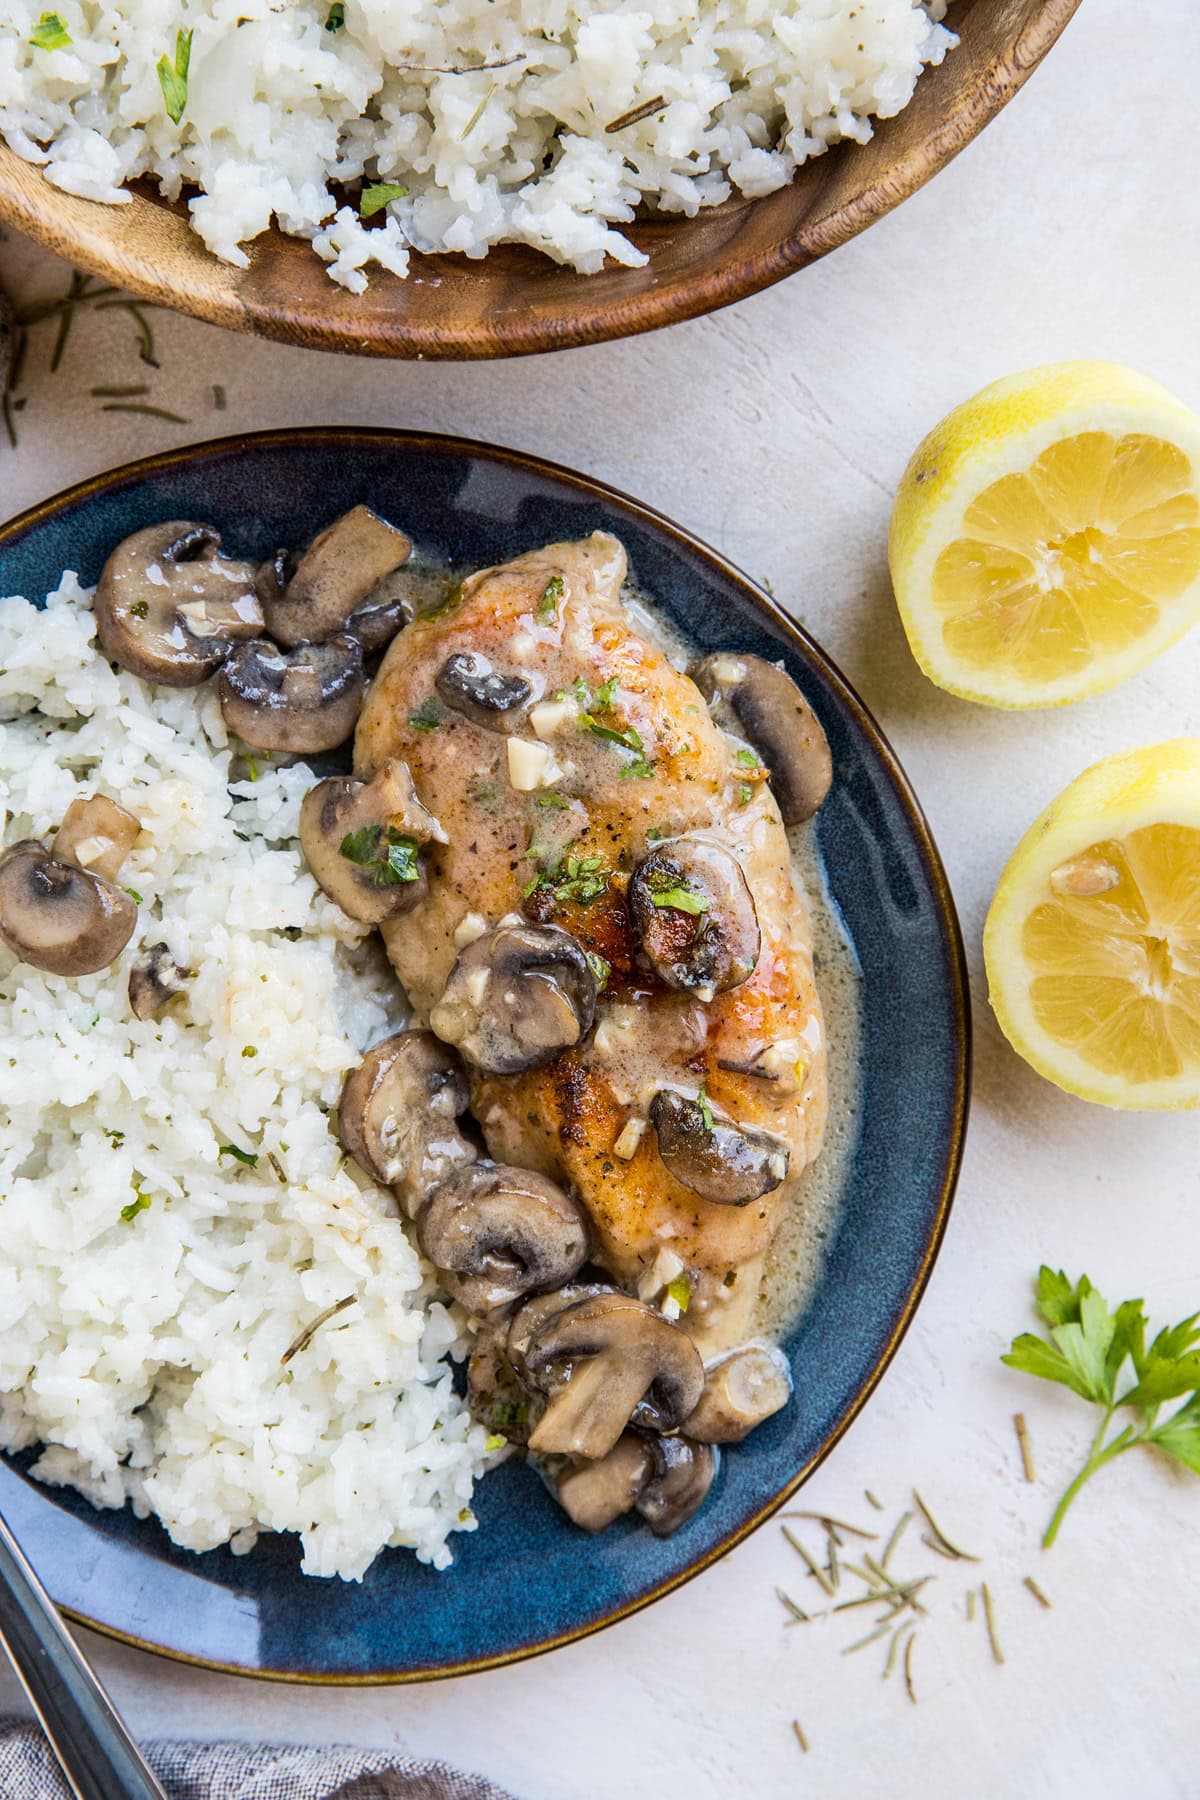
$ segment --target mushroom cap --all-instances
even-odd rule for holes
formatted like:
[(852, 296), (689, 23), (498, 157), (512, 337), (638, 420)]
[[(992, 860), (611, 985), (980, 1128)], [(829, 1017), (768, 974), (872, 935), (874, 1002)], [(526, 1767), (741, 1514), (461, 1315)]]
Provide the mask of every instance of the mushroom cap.
[(238, 646), (221, 668), (219, 686), (222, 713), (229, 731), (256, 748), (305, 754), (334, 749), (351, 736), (361, 709), (365, 687), (361, 648), (345, 635), (287, 652), (263, 637)]
[(684, 836), (661, 843), (638, 865), (630, 879), (627, 896), (632, 924), (644, 955), (661, 980), (670, 988), (719, 992), (736, 987), (749, 978), (757, 964), (762, 940), (754, 901), (736, 857), (724, 847), (705, 838)]
[(392, 1186), (410, 1216), (431, 1191), (458, 1169), (474, 1161), (478, 1153), (455, 1125), (470, 1101), (467, 1086), (456, 1059), (430, 1032), (407, 1030), (395, 1034), (375, 1045), (345, 1080), (339, 1106), (337, 1128), (342, 1145), (366, 1173), (384, 1185)]
[(793, 1391), (790, 1366), (778, 1347), (762, 1344), (750, 1344), (735, 1348), (706, 1366), (704, 1391), (695, 1410), (684, 1423), (687, 1436), (704, 1443), (740, 1443), (754, 1428), (787, 1405)]
[(531, 1338), (524, 1359), (528, 1381), (550, 1401), (529, 1442), (532, 1450), (594, 1458), (606, 1455), (630, 1422), (645, 1430), (674, 1431), (696, 1406), (704, 1385), (703, 1363), (693, 1341), (664, 1317), (627, 1294), (612, 1292), (577, 1302), (552, 1316)]
[(508, 1305), (524, 1294), (569, 1280), (587, 1259), (588, 1239), (584, 1217), (577, 1203), (549, 1179), (535, 1172), (479, 1161), (452, 1176), (432, 1193), (417, 1217), (417, 1235), (424, 1253), (436, 1264), (450, 1293), (472, 1312), (483, 1313)]
[(832, 762), (827, 738), (818, 718), (796, 684), (781, 666), (754, 655), (715, 653), (699, 661), (690, 672), (720, 724), (739, 726), (770, 770), (771, 785), (785, 825), (796, 825), (812, 817), (825, 799), (832, 782)]
[(625, 1432), (606, 1456), (598, 1460), (569, 1466), (559, 1473), (555, 1481), (556, 1497), (573, 1522), (589, 1532), (599, 1532), (632, 1510), (654, 1471), (654, 1461), (651, 1445), (645, 1437), (633, 1432)]
[(655, 1438), (649, 1442), (655, 1470), (635, 1501), (636, 1508), (656, 1537), (668, 1537), (694, 1515), (707, 1496), (719, 1466), (719, 1452), (705, 1443), (697, 1443), (684, 1436)]
[[(406, 561), (413, 548), (409, 537), (361, 503), (324, 528), (300, 557), (285, 585), (279, 579), (287, 573), (286, 559), (278, 555), (269, 567), (274, 577), (260, 578), (259, 589), (268, 633), (285, 648), (321, 642), (346, 631), (352, 615), (385, 578)], [(369, 647), (364, 640), (359, 643), (365, 655), (382, 646), (394, 630)]]
[(498, 925), (461, 951), (429, 1019), (433, 1030), (476, 1068), (492, 1074), (512, 1074), (543, 1065), (564, 1049), (581, 1042), (594, 1023), (598, 981), (577, 939), (557, 926), (522, 923)]
[(52, 854), (58, 860), (72, 863), (107, 881), (113, 881), (141, 832), (141, 822), (120, 804), (98, 793), (71, 801), (53, 840)]
[(72, 977), (96, 972), (112, 963), (131, 938), (139, 916), (136, 904), (127, 893), (74, 864), (56, 860), (41, 842), (25, 839), (0, 854), (0, 935), (17, 957), (46, 972)]
[(780, 1186), (786, 1178), (790, 1160), (790, 1149), (779, 1137), (716, 1116), (710, 1126), (703, 1106), (669, 1088), (657, 1091), (649, 1107), (649, 1119), (656, 1132), (660, 1157), (672, 1177), (701, 1197), (717, 1204), (743, 1205)]
[(525, 1359), (529, 1344), (535, 1335), (550, 1318), (582, 1300), (619, 1291), (607, 1282), (571, 1282), (552, 1292), (534, 1295), (526, 1300), (516, 1309), (506, 1327), (506, 1350), (509, 1361), (518, 1378), (532, 1391), (534, 1385), (528, 1371)]
[(142, 1020), (156, 1016), (170, 1001), (184, 990), (184, 971), (176, 962), (167, 944), (160, 942), (146, 948), (135, 961), (130, 972), (127, 991), (131, 1010), (137, 1019)]
[(264, 625), (252, 565), (220, 556), (220, 534), (209, 524), (175, 520), (146, 527), (122, 541), (108, 558), (97, 585), (94, 601), (97, 634), (106, 656), (126, 670), (149, 681), (172, 686), (196, 686), (211, 676), (229, 655), (235, 640), (256, 637)]
[(452, 653), (437, 671), (434, 684), (438, 693), (446, 704), (485, 729), (500, 731), (517, 722), (517, 717), (533, 694), (532, 682), (523, 675), (505, 675), (495, 670), (487, 657), (479, 652), (469, 650)]
[(409, 768), (401, 760), (388, 760), (367, 783), (350, 776), (328, 777), (306, 793), (300, 812), (300, 839), (309, 868), (324, 892), (352, 918), (374, 926), (409, 909), (428, 893), (428, 880), (416, 857), (417, 847), (434, 839), (445, 840), (439, 824), (418, 799)]

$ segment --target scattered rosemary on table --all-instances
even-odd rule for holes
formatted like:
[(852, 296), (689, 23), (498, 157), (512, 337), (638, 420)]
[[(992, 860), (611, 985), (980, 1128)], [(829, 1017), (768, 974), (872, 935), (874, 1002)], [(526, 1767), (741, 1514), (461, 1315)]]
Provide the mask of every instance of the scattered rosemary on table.
[[(34, 335), (42, 325), (55, 327), (47, 366), (50, 374), (58, 373), (79, 314), (86, 310), (118, 310), (127, 315), (135, 328), (138, 359), (143, 366), (155, 372), (160, 368), (153, 328), (148, 315), (153, 309), (150, 303), (137, 300), (80, 272), (73, 273), (64, 292), (56, 297), (11, 306), (12, 346), (0, 406), (10, 447), (18, 448), (17, 416), (26, 408), (28, 396), (23, 390), (23, 380), (28, 371), (28, 352)], [(141, 414), (175, 424), (191, 423), (184, 415), (154, 402), (149, 385), (142, 381), (93, 385), (89, 391), (100, 411)]]

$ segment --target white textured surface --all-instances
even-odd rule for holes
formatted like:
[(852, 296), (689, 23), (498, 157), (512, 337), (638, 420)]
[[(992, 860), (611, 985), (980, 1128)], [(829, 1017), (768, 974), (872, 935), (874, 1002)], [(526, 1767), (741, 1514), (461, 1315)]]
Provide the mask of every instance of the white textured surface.
[[(1035, 1548), (1051, 1497), (1083, 1450), (1088, 1409), (1003, 1371), (995, 1357), (1026, 1316), (1028, 1282), (1040, 1259), (1086, 1269), (1116, 1297), (1144, 1293), (1154, 1315), (1175, 1318), (1200, 1305), (1197, 1117), (1123, 1118), (1061, 1097), (1009, 1054), (982, 1005), (978, 942), (985, 905), (1008, 849), (1044, 802), (1076, 771), (1105, 752), (1197, 728), (1200, 634), (1114, 693), (1062, 712), (1013, 718), (970, 708), (931, 690), (909, 660), (888, 592), (882, 552), (890, 494), (912, 444), (951, 405), (997, 374), (1040, 361), (1088, 354), (1132, 361), (1200, 405), (1200, 153), (1192, 107), (1200, 22), (1195, 0), (1158, 0), (1150, 35), (1144, 6), (1088, 0), (1060, 46), (999, 121), (922, 195), (824, 264), (728, 313), (646, 339), (506, 367), (380, 367), (243, 342), (178, 319), (160, 327), (167, 354), (156, 394), (193, 418), (190, 431), (117, 416), (80, 422), (79, 384), (130, 379), (124, 321), (110, 312), (81, 331), (59, 376), (32, 382), (20, 455), (4, 458), (6, 511), (141, 450), (232, 429), (305, 421), (370, 421), (452, 429), (547, 453), (613, 481), (671, 513), (773, 587), (839, 660), (889, 731), (928, 809), (958, 896), (976, 990), (977, 1076), (970, 1149), (949, 1236), (918, 1320), (870, 1408), (806, 1491), (805, 1502), (861, 1515), (864, 1482), (894, 1507), (915, 1480), (948, 1524), (986, 1554), (1008, 1661), (994, 1668), (979, 1626), (962, 1622), (959, 1576), (945, 1563), (917, 1651), (920, 1708), (877, 1680), (873, 1649), (844, 1661), (828, 1627), (783, 1630), (773, 1587), (799, 1589), (798, 1564), (772, 1524), (697, 1582), (626, 1624), (534, 1664), (420, 1689), (326, 1692), (268, 1687), (195, 1673), (88, 1640), (137, 1730), (343, 1738), (439, 1754), (479, 1767), (534, 1800), (888, 1795), (888, 1800), (1136, 1795), (1143, 1800), (1200, 1794), (1194, 1624), (1200, 1607), (1200, 1482), (1133, 1456), (1098, 1478), (1048, 1556)], [(1022, 1483), (1010, 1416), (1023, 1407), (1035, 1437), (1040, 1484)], [(1044, 1614), (1019, 1583), (1033, 1570), (1056, 1603)], [(206, 411), (210, 381), (226, 383), (231, 410), (221, 419)], [(804, 1759), (788, 1731), (798, 1713), (813, 1745)], [(9, 243), (0, 267), (25, 260)]]

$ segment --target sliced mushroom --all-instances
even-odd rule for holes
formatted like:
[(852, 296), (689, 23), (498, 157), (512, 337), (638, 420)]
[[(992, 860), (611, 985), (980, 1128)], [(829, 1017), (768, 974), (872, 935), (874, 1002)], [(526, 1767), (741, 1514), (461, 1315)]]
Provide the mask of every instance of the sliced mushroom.
[(222, 713), (229, 731), (256, 748), (305, 754), (333, 749), (346, 741), (353, 732), (362, 704), (365, 688), (361, 648), (345, 635), (286, 653), (264, 638), (239, 646), (221, 669), (219, 688)]
[(595, 1459), (607, 1455), (630, 1421), (644, 1430), (674, 1431), (695, 1407), (703, 1388), (703, 1364), (693, 1342), (660, 1314), (627, 1295), (614, 1292), (583, 1300), (555, 1314), (532, 1336), (523, 1359), (529, 1382), (548, 1397), (548, 1405), (529, 1441), (533, 1450)]
[(435, 688), (447, 705), (486, 729), (501, 730), (525, 705), (533, 692), (531, 681), (520, 675), (505, 675), (494, 670), (488, 658), (477, 651), (455, 652), (448, 657), (435, 676)]
[(253, 638), (263, 630), (263, 614), (256, 594), (254, 566), (220, 556), (220, 534), (210, 525), (183, 521), (170, 521), (140, 530), (119, 544), (106, 563), (95, 592), (94, 609), (98, 636), (106, 655), (125, 669), (149, 681), (174, 686), (196, 686), (211, 676), (230, 654), (235, 640)]
[(791, 1398), (792, 1382), (789, 1363), (775, 1346), (748, 1344), (730, 1352), (706, 1366), (704, 1391), (697, 1407), (683, 1426), (687, 1436), (704, 1443), (733, 1443), (740, 1442), (764, 1420), (781, 1410)]
[(140, 821), (122, 806), (102, 795), (97, 794), (71, 802), (53, 840), (52, 853), (58, 860), (72, 863), (107, 881), (114, 880), (141, 832)]
[(433, 1030), (476, 1068), (495, 1074), (511, 1074), (542, 1065), (563, 1050), (581, 1041), (594, 1023), (597, 979), (580, 944), (560, 927), (520, 923), (494, 927), (461, 951), (429, 1020)]
[(743, 731), (770, 771), (771, 785), (785, 824), (794, 825), (811, 818), (826, 798), (832, 781), (832, 763), (828, 742), (820, 722), (793, 680), (780, 665), (755, 656), (717, 653), (702, 659), (690, 672), (719, 724)]
[(366, 506), (357, 505), (321, 532), (300, 558), (285, 585), (280, 580), (287, 575), (287, 559), (277, 555), (259, 586), (268, 633), (280, 644), (288, 648), (321, 642), (348, 631), (351, 618), (387, 575), (404, 563), (413, 549), (409, 538)]
[(144, 950), (131, 969), (128, 984), (128, 996), (132, 1012), (137, 1019), (142, 1020), (157, 1016), (170, 1000), (185, 990), (185, 972), (176, 962), (165, 942), (160, 942)]
[(680, 837), (659, 845), (633, 872), (627, 893), (632, 925), (647, 961), (669, 988), (695, 990), (702, 998), (740, 985), (755, 971), (762, 940), (753, 898), (736, 857), (720, 845), (698, 837)]
[(690, 1519), (707, 1497), (719, 1465), (719, 1452), (705, 1443), (698, 1443), (681, 1436), (654, 1438), (650, 1444), (655, 1471), (635, 1501), (636, 1509), (657, 1537), (668, 1537)]
[(603, 1294), (611, 1294), (617, 1291), (610, 1283), (571, 1282), (552, 1292), (534, 1295), (517, 1308), (507, 1325), (505, 1342), (507, 1358), (517, 1377), (529, 1391), (534, 1387), (526, 1361), (529, 1344), (547, 1322), (568, 1307)]
[(522, 1295), (569, 1280), (585, 1262), (588, 1246), (586, 1225), (580, 1207), (564, 1191), (539, 1173), (480, 1161), (458, 1172), (434, 1191), (417, 1216), (417, 1235), (424, 1253), (437, 1265), (451, 1294), (472, 1312), (483, 1313), (508, 1305)]
[(418, 799), (409, 768), (399, 759), (385, 762), (368, 782), (345, 776), (329, 777), (310, 789), (302, 803), (299, 828), (301, 844), (310, 869), (323, 891), (352, 918), (373, 925), (408, 910), (427, 894), (428, 882), (416, 852), (429, 841), (447, 842), (444, 830)]
[(29, 839), (12, 845), (0, 857), (0, 936), (19, 958), (42, 970), (67, 977), (94, 973), (112, 963), (131, 938), (138, 916), (137, 906), (129, 894), (74, 864), (55, 859), (42, 843)]
[(502, 1315), (484, 1322), (474, 1337), (468, 1367), (468, 1394), (473, 1415), (492, 1432), (502, 1434), (510, 1444), (524, 1446), (544, 1406), (542, 1398), (531, 1393), (520, 1381), (507, 1354), (507, 1318)]
[(344, 1083), (338, 1114), (338, 1134), (342, 1144), (369, 1176), (393, 1189), (410, 1218), (438, 1185), (476, 1160), (478, 1153), (455, 1123), (470, 1101), (467, 1086), (454, 1056), (429, 1032), (410, 1030), (393, 1035), (373, 1047)]
[(600, 1532), (632, 1510), (654, 1472), (654, 1458), (649, 1440), (635, 1433), (625, 1432), (606, 1456), (596, 1461), (569, 1466), (558, 1475), (554, 1484), (557, 1498), (574, 1523), (590, 1532)]
[(655, 1094), (648, 1113), (656, 1132), (660, 1157), (672, 1176), (702, 1198), (720, 1204), (744, 1205), (781, 1185), (788, 1173), (790, 1153), (786, 1143), (770, 1134), (712, 1115), (712, 1109), (667, 1088)]

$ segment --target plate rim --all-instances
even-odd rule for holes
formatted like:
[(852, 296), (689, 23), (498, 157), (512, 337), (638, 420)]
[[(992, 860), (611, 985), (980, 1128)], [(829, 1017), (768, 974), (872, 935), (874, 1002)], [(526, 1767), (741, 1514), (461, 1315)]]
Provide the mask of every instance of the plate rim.
[(633, 1616), (706, 1571), (760, 1528), (811, 1478), (861, 1415), (895, 1357), (924, 1296), (945, 1237), (963, 1160), (970, 1107), (973, 1039), (969, 978), (963, 935), (947, 872), (924, 810), (888, 737), (846, 676), (820, 644), (744, 571), (705, 541), (658, 510), (612, 484), (532, 453), (459, 435), (377, 426), (326, 425), (285, 427), (224, 436), (150, 454), (75, 482), (0, 524), (0, 553), (53, 516), (73, 511), (101, 492), (111, 493), (154, 474), (236, 452), (358, 444), (377, 449), (398, 446), (439, 455), (467, 455), (516, 468), (614, 503), (702, 560), (744, 593), (752, 609), (809, 661), (817, 663), (839, 701), (873, 745), (903, 809), (934, 900), (948, 962), (954, 1048), (954, 1084), (946, 1154), (936, 1208), (917, 1272), (867, 1377), (826, 1439), (774, 1495), (685, 1567), (624, 1604), (539, 1641), (437, 1667), (348, 1673), (272, 1668), (227, 1662), (159, 1644), (62, 1604), (65, 1617), (109, 1639), (158, 1657), (211, 1672), (296, 1685), (351, 1687), (393, 1686), (456, 1678), (524, 1662), (590, 1636)]

